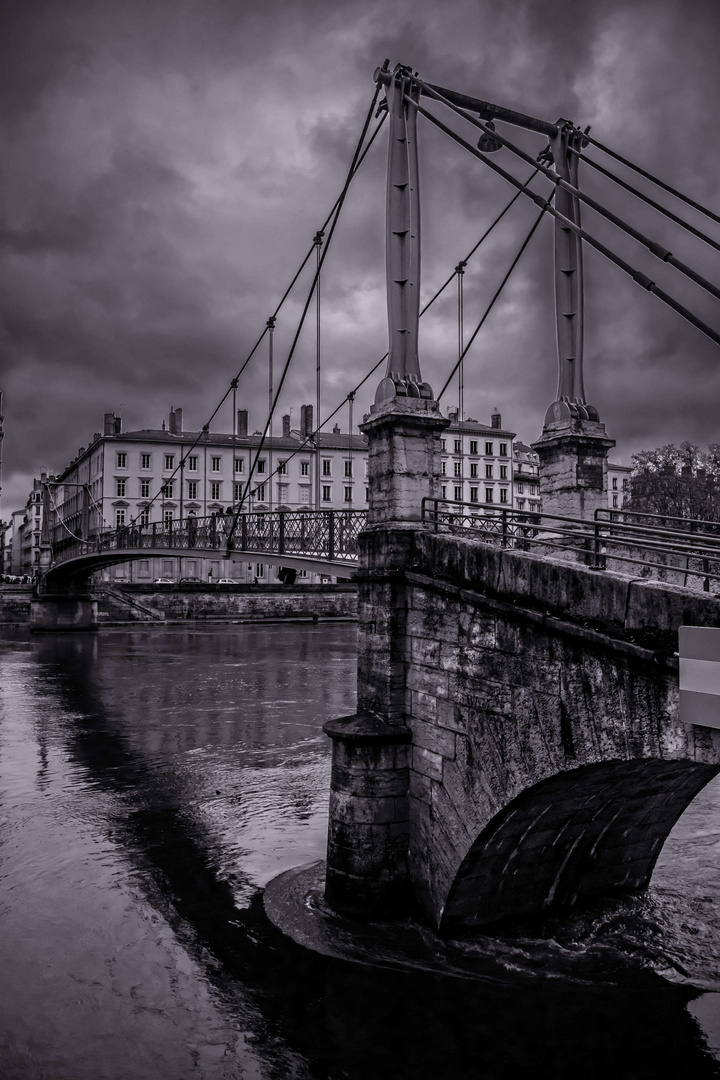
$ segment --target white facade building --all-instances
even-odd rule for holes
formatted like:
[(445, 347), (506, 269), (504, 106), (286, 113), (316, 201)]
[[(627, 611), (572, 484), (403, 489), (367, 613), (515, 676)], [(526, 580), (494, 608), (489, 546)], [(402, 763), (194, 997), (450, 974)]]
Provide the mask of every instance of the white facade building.
[(630, 493), (630, 480), (632, 472), (631, 466), (608, 462), (608, 509), (622, 509), (625, 501)]
[[(123, 432), (121, 418), (106, 413), (103, 434), (97, 433), (60, 475), (52, 494), (57, 517), (52, 539), (56, 543), (91, 538), (124, 525), (143, 524), (230, 513), (242, 500), (262, 433), (247, 434), (247, 411), (239, 410), (236, 434), (182, 431), (182, 410), (175, 408), (162, 428)], [(303, 431), (291, 430), (289, 416), (283, 417), (283, 435), (266, 438), (250, 484), (245, 504), (250, 511), (283, 509), (334, 510), (364, 509), (366, 502), (367, 439), (359, 434), (344, 434), (337, 428), (312, 440), (312, 406), (302, 407)], [(240, 552), (226, 558), (206, 560), (194, 556), (171, 556), (118, 565), (102, 573), (106, 580), (150, 582), (159, 577), (213, 580), (228, 576), (239, 582), (276, 580), (277, 568), (245, 561)], [(306, 581), (322, 580), (320, 575), (302, 575)]]

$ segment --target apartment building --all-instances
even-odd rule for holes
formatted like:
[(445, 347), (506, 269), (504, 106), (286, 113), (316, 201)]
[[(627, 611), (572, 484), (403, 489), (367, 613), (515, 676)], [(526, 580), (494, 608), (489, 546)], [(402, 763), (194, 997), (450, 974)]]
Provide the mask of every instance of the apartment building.
[[(248, 434), (248, 410), (238, 410), (235, 434), (183, 431), (182, 409), (172, 409), (162, 428), (123, 432), (121, 418), (109, 413), (105, 415), (103, 433), (95, 433), (88, 447), (80, 447), (77, 456), (58, 477), (53, 491), (57, 517), (52, 536), (55, 543), (93, 537), (122, 526), (232, 513), (243, 498), (249, 511), (288, 509), (346, 510), (364, 508), (367, 496), (366, 481), (367, 441), (363, 435), (342, 433), (338, 426), (313, 438), (313, 409), (310, 405), (301, 407), (301, 429), (291, 429), (289, 415), (282, 417), (282, 434), (265, 438), (259, 458), (262, 433)], [(176, 556), (121, 565), (104, 572), (105, 580), (150, 581), (157, 577), (197, 577), (203, 580), (231, 577), (239, 581), (276, 579), (276, 568), (245, 561), (237, 554), (231, 559), (206, 560)], [(319, 574), (305, 580), (320, 580)]]
[(608, 509), (621, 509), (630, 493), (630, 479), (632, 472), (631, 466), (608, 462)]
[(471, 418), (460, 418), (457, 409), (449, 409), (450, 426), (443, 434), (441, 442), (441, 497), (455, 502), (474, 503), (484, 510), (509, 509), (541, 510), (538, 456), (529, 446), (516, 440), (515, 432), (503, 427), (501, 414), (497, 411), (493, 412), (489, 426)]

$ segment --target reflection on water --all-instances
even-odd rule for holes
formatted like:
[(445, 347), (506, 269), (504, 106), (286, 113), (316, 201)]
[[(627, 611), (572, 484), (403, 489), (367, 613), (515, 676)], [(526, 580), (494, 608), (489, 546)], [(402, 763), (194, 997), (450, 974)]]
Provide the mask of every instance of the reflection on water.
[[(0, 648), (0, 1078), (11, 1080), (181, 1080), (188, 1078), (510, 1077), (514, 1075), (656, 1077), (661, 1073), (702, 1077), (719, 1075), (707, 1045), (717, 1047), (720, 975), (720, 785), (710, 785), (668, 840), (648, 898), (614, 903), (544, 928), (550, 938), (484, 939), (468, 948), (488, 978), (471, 983), (430, 973), (349, 963), (308, 954), (283, 938), (265, 921), (259, 896), (265, 883), (283, 869), (324, 857), (330, 747), (321, 723), (354, 709), (354, 627), (346, 625), (244, 627), (128, 631), (31, 639), (5, 633)], [(614, 985), (577, 980), (562, 958), (583, 948), (612, 970)]]

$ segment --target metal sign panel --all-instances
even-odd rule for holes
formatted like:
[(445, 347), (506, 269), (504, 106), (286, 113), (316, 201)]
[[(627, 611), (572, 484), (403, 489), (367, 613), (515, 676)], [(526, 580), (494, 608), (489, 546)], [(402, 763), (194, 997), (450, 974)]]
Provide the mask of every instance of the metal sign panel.
[(683, 723), (716, 728), (720, 728), (720, 628), (706, 627), (680, 626), (679, 631), (679, 698), (680, 718)]

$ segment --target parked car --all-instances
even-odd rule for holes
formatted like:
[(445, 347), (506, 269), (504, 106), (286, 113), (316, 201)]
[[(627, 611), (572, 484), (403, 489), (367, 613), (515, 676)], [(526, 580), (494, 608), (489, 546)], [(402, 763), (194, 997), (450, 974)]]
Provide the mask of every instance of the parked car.
[(201, 578), (193, 576), (187, 576), (185, 577), (181, 577), (179, 583), (182, 584), (189, 583), (193, 583), (204, 584)]
[(239, 584), (234, 579), (228, 578), (220, 578), (217, 582), (218, 585), (234, 585)]
[(173, 579), (161, 577), (154, 580), (154, 584), (159, 585), (172, 585), (175, 583)]

